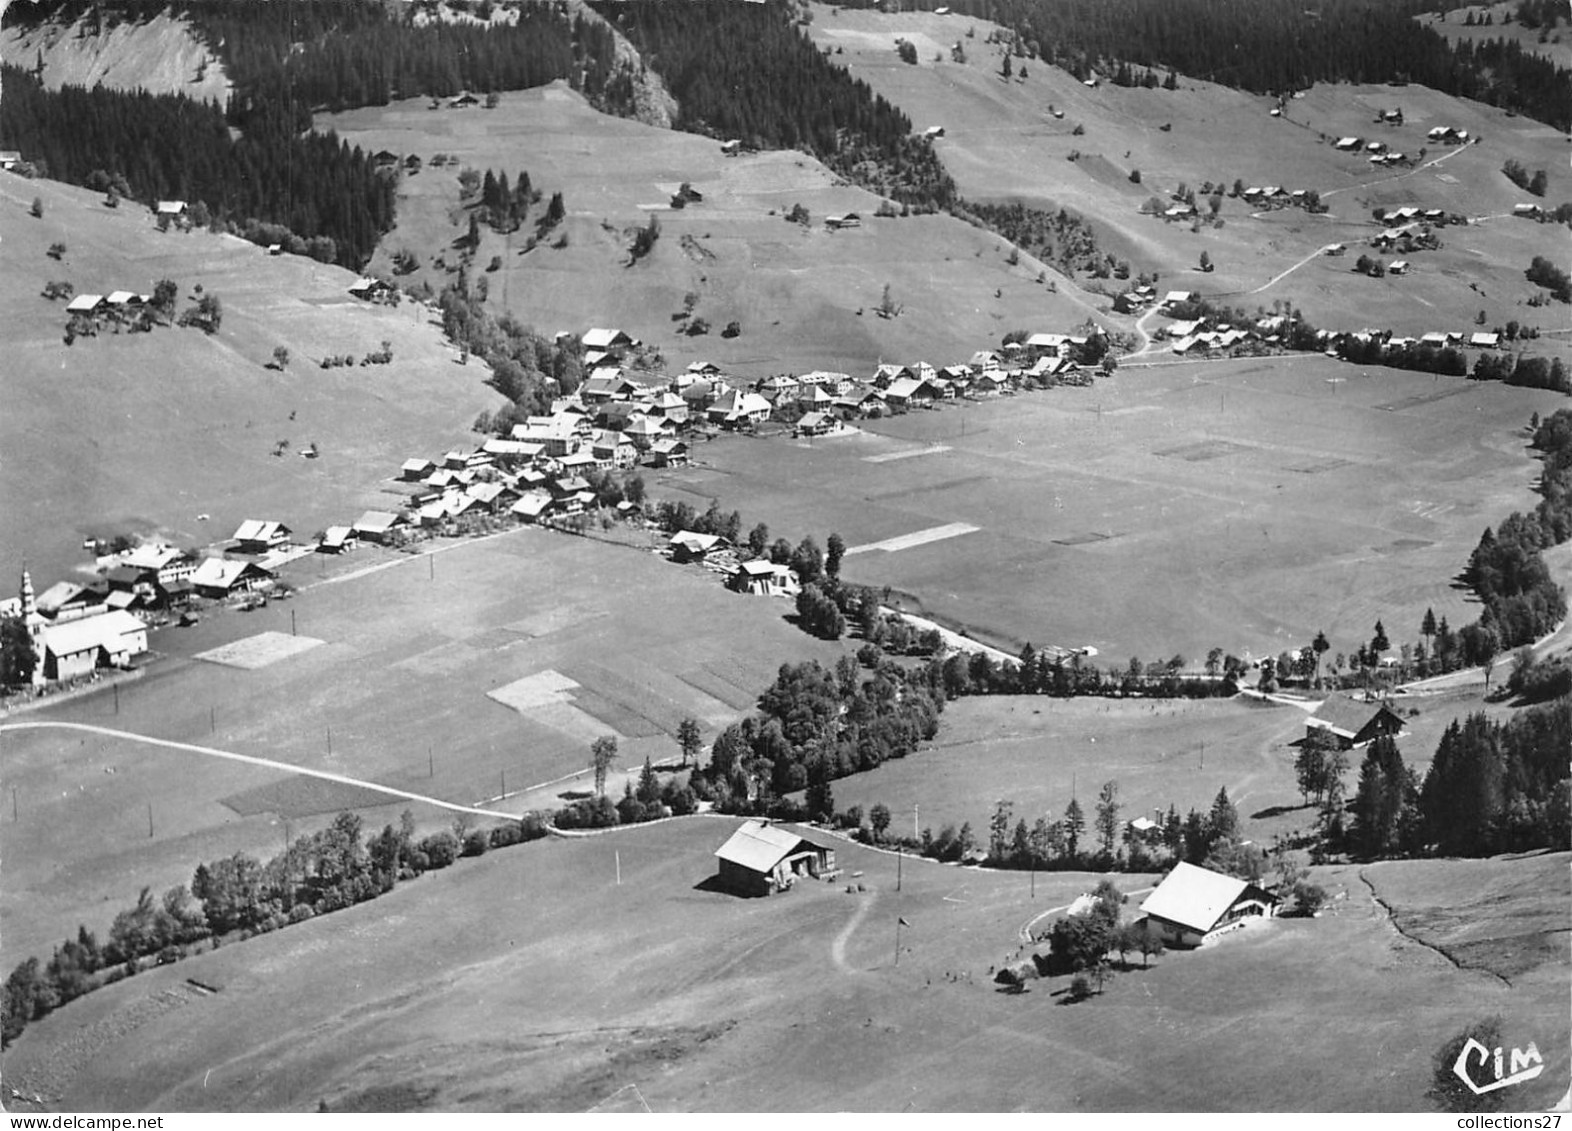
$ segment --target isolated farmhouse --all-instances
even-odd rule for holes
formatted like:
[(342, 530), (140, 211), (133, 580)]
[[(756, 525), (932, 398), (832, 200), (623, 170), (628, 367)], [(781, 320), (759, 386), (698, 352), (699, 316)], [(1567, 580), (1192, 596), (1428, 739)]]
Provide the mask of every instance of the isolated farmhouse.
[(818, 877), (834, 871), (834, 851), (786, 829), (763, 821), (751, 820), (743, 823), (714, 854), (720, 862), (717, 878), (721, 885), (740, 894), (767, 895), (789, 888), (801, 877)]
[(1180, 861), (1141, 906), (1142, 922), (1149, 935), (1169, 946), (1195, 947), (1225, 932), (1243, 927), (1249, 919), (1275, 915), (1279, 901), (1272, 894), (1250, 882)]
[(1344, 750), (1363, 747), (1382, 735), (1398, 738), (1404, 733), (1402, 720), (1386, 701), (1366, 702), (1346, 696), (1332, 696), (1322, 703), (1307, 720), (1307, 737), (1318, 732), (1331, 735)]

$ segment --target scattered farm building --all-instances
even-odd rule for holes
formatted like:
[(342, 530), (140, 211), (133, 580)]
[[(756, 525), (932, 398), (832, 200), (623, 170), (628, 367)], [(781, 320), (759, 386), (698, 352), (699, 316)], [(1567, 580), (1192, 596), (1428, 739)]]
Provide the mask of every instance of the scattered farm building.
[(1342, 750), (1364, 747), (1379, 736), (1401, 737), (1404, 732), (1402, 719), (1385, 701), (1367, 702), (1346, 696), (1332, 696), (1315, 709), (1307, 721), (1307, 737), (1317, 732), (1331, 734)]
[(671, 536), (668, 543), (674, 562), (703, 561), (711, 552), (727, 547), (727, 541), (720, 536), (689, 531), (682, 531)]
[(638, 343), (628, 334), (616, 328), (590, 328), (581, 338), (582, 344), (586, 350), (614, 351), (633, 347)]
[(728, 587), (737, 592), (766, 596), (795, 596), (800, 589), (796, 575), (790, 567), (761, 558), (742, 563), (738, 569), (728, 580)]
[(1493, 332), (1475, 332), (1471, 336), (1469, 345), (1479, 348), (1495, 349), (1499, 347), (1500, 334)]
[(361, 277), (347, 289), (352, 296), (366, 300), (373, 300), (382, 298), (392, 293), (394, 289), (392, 285), (382, 280), (370, 277)]
[(833, 849), (810, 840), (796, 833), (763, 821), (751, 820), (743, 823), (714, 854), (719, 861), (717, 879), (722, 886), (743, 895), (767, 895), (790, 888), (800, 877), (820, 877), (834, 871), (835, 861)]
[(178, 217), (186, 215), (188, 208), (187, 202), (183, 200), (159, 200), (156, 204), (156, 215)]
[(1243, 927), (1252, 918), (1270, 917), (1276, 914), (1278, 900), (1274, 895), (1248, 881), (1216, 872), (1181, 861), (1141, 905), (1142, 921), (1148, 934), (1169, 946), (1196, 947), (1225, 932)]
[(97, 294), (84, 294), (75, 295), (67, 304), (66, 311), (71, 314), (91, 314), (99, 310), (103, 306), (105, 301), (104, 296)]
[(860, 214), (853, 212), (842, 215), (831, 215), (826, 217), (825, 226), (830, 229), (835, 230), (861, 227)]
[(422, 481), (436, 469), (435, 465), (431, 460), (422, 458), (412, 458), (405, 461), (401, 467), (401, 478), (406, 481)]
[(278, 548), (287, 543), (292, 532), (289, 527), (280, 522), (263, 520), (245, 520), (237, 529), (233, 537), (236, 551), (243, 553), (264, 553)]

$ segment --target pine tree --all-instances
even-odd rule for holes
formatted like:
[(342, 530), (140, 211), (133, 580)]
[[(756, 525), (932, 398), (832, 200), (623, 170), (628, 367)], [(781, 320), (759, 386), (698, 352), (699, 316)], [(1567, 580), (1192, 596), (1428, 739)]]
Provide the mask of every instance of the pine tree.
[(1080, 837), (1086, 826), (1086, 820), (1077, 799), (1073, 798), (1065, 810), (1064, 822), (1067, 848), (1066, 853), (1067, 859), (1073, 863), (1079, 859), (1078, 849)]

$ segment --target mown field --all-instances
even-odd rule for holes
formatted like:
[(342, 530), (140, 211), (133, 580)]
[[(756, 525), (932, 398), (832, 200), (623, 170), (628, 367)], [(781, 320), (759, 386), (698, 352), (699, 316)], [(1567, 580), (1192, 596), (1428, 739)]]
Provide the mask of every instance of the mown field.
[[(1274, 119), (1271, 100), (1181, 75), (1178, 90), (1085, 86), (1063, 70), (1029, 60), (1027, 78), (1002, 79), (1002, 46), (985, 42), (994, 25), (958, 15), (839, 10), (816, 4), (810, 34), (856, 75), (910, 115), (916, 127), (945, 126), (937, 151), (965, 197), (982, 201), (1015, 201), (1052, 211), (1065, 206), (1095, 222), (1100, 246), (1144, 272), (1159, 271), (1164, 288), (1223, 294), (1248, 307), (1288, 298), (1318, 325), (1350, 330), (1377, 324), (1404, 334), (1466, 327), (1482, 308), (1491, 326), (1512, 319), (1547, 329), (1564, 328), (1557, 310), (1523, 306), (1533, 289), (1521, 275), (1550, 229), (1509, 218), (1513, 203), (1529, 198), (1499, 172), (1508, 157), (1548, 172), (1550, 204), (1572, 197), (1566, 139), (1548, 126), (1418, 86), (1319, 84)], [(1407, 204), (1445, 208), (1486, 222), (1443, 231), (1444, 250), (1413, 255), (1414, 275), (1380, 282), (1350, 276), (1351, 259), (1317, 261), (1269, 286), (1278, 275), (1329, 242), (1347, 242), (1351, 250), (1377, 232), (1371, 208)], [(1224, 199), (1221, 231), (1137, 214), (1144, 200), (1208, 181), (1231, 186), (1235, 182), (1317, 190), (1330, 211), (1317, 217), (1292, 209), (1253, 216), (1245, 200)], [(1483, 140), (1428, 168), (1383, 169), (1330, 146), (1338, 136), (1357, 135), (1414, 156), (1428, 144), (1426, 163), (1448, 152), (1425, 139), (1432, 125), (1461, 127)], [(893, 49), (898, 36), (918, 45), (918, 65), (903, 64)], [(1377, 111), (1397, 107), (1405, 113), (1402, 127), (1373, 125)], [(1216, 266), (1210, 275), (1196, 269), (1203, 249)], [(959, 41), (967, 59), (955, 62), (950, 49)]]
[[(727, 157), (715, 140), (601, 115), (561, 84), (540, 90), (503, 94), (497, 109), (431, 110), (419, 99), (317, 118), (354, 145), (420, 156), (428, 165), (400, 182), (398, 225), (383, 241), (372, 268), (391, 273), (393, 256), (404, 249), (415, 253), (421, 268), (404, 279), (440, 288), (455, 277), (460, 255), (452, 243), (468, 231), (457, 176), (463, 166), (506, 172), (511, 185), (523, 169), (544, 196), (520, 230), (508, 238), (486, 229), (469, 274), (485, 280), (493, 308), (507, 310), (545, 334), (614, 325), (657, 347), (674, 370), (704, 359), (749, 377), (819, 368), (865, 373), (882, 359), (971, 355), (1019, 327), (1069, 329), (1096, 309), (1066, 288), (1052, 295), (1028, 265), (1008, 266), (1003, 241), (946, 216), (874, 220), (880, 198), (835, 177), (815, 159), (794, 151)], [(523, 250), (552, 193), (562, 191), (568, 218), (531, 251)], [(625, 267), (631, 231), (653, 217), (662, 231), (650, 255)], [(695, 313), (712, 325), (707, 336), (681, 336), (673, 320), (689, 291), (699, 296)], [(822, 226), (826, 214), (861, 212), (862, 228), (831, 233)], [(704, 201), (671, 211), (668, 198), (685, 181), (703, 194)], [(875, 316), (886, 283), (904, 314), (890, 320)], [(808, 227), (785, 222), (784, 215), (799, 202), (811, 215)], [(741, 335), (727, 340), (720, 333), (736, 319)], [(429, 166), (437, 152), (454, 159), (444, 167)], [(502, 257), (498, 271), (486, 271), (494, 256)]]
[[(1193, 808), (1205, 813), (1223, 788), (1239, 811), (1242, 835), (1265, 847), (1279, 834), (1290, 838), (1313, 831), (1317, 811), (1304, 803), (1297, 787), (1294, 765), (1308, 712), (1302, 708), (1237, 699), (1220, 701), (1059, 699), (1037, 696), (967, 697), (948, 703), (936, 741), (913, 755), (833, 783), (836, 807), (887, 805), (893, 813), (892, 827), (904, 835), (916, 830), (969, 823), (980, 844), (986, 841), (989, 820), (999, 800), (1013, 803), (1013, 820), (1061, 817), (1074, 791), (1089, 822), (1086, 844), (1095, 836), (1090, 825), (1100, 787), (1114, 780), (1125, 821), (1173, 806), (1182, 817)], [(1481, 689), (1433, 696), (1399, 696), (1394, 705), (1405, 718), (1405, 735), (1397, 742), (1405, 763), (1422, 782), (1443, 731), (1454, 721), (1480, 711), (1498, 720), (1511, 714), (1510, 708), (1484, 702)], [(1348, 797), (1356, 793), (1363, 751), (1355, 751), (1343, 780)]]
[(703, 509), (710, 497), (792, 539), (838, 531), (850, 548), (957, 522), (979, 530), (893, 552), (876, 550), (847, 556), (843, 571), (851, 581), (893, 588), (903, 600), (1015, 652), (1024, 643), (1098, 647), (1103, 663), (1182, 656), (1197, 663), (1213, 645), (1240, 656), (1275, 655), (1326, 632), (1335, 653), (1353, 653), (1381, 618), (1394, 641), (1415, 640), (1427, 606), (1457, 627), (1477, 616), (1470, 595), (1452, 584), (1484, 528), (1533, 505), (1537, 465), (1524, 440), (1528, 418), (1565, 402), (1555, 394), (1382, 369), (1363, 370), (1319, 355), (1124, 369), (1088, 388), (1063, 388), (865, 423), (865, 434), (812, 440), (728, 438), (696, 449), (694, 467), (649, 476), (654, 496), (684, 498)]
[[(1431, 876), (1451, 863), (1398, 863), (1318, 872), (1334, 899), (1323, 918), (1262, 923), (1197, 953), (1173, 953), (1115, 976), (1102, 996), (1083, 1006), (1060, 1005), (1063, 978), (1037, 982), (1021, 997), (995, 993), (988, 971), (1019, 953), (1018, 930), (1093, 885), (1085, 874), (1039, 876), (1035, 901), (1024, 878), (906, 860), (898, 892), (894, 857), (840, 843), (836, 856), (864, 891), (813, 883), (771, 900), (739, 900), (703, 887), (732, 821), (699, 817), (588, 840), (543, 842), (498, 853), (400, 888), (382, 900), (144, 974), (75, 1003), (31, 1028), (3, 1061), (8, 1080), (66, 1110), (399, 1110), (887, 1111), (892, 1110), (1426, 1111), (1432, 1051), (1467, 1022), (1499, 1013), (1507, 1041), (1535, 1041), (1548, 1060), (1544, 1077), (1508, 1098), (1513, 1109), (1551, 1104), (1567, 1081), (1567, 1014), (1552, 987), (1565, 981), (1565, 954), (1543, 945), (1555, 926), (1517, 913), (1566, 888), (1566, 854), (1460, 865), (1511, 889), (1479, 912), (1478, 922), (1505, 946), (1536, 946), (1535, 961), (1506, 981), (1486, 970), (1460, 970), (1425, 942), (1406, 939), (1371, 896), (1371, 882), (1403, 923), (1432, 909)], [(1125, 889), (1140, 893), (1152, 878), (1123, 877)], [(895, 917), (907, 919), (896, 964)]]
[[(9, 536), (0, 547), (0, 575), (15, 579), (25, 557), (40, 591), (86, 560), (82, 539), (131, 532), (198, 546), (226, 538), (247, 518), (283, 520), (303, 539), (332, 523), (352, 523), (364, 509), (388, 505), (384, 480), (410, 455), (434, 456), (475, 439), (468, 429), (479, 410), (497, 405), (478, 363), (462, 367), (426, 308), (371, 306), (346, 294), (354, 274), (301, 257), (275, 256), (235, 237), (157, 232), (150, 210), (128, 202), (109, 210), (95, 192), (0, 173), (0, 231), (9, 264), (0, 279), (0, 334), (6, 359), (0, 375), (6, 409), (0, 416), (0, 508)], [(161, 327), (146, 335), (105, 332), (64, 345), (65, 304), (40, 297), (46, 281), (69, 281), (78, 293), (150, 292), (166, 276), (180, 285), (177, 311), (195, 305), (197, 288), (220, 298), (222, 329), (210, 338), (195, 328)], [(384, 339), (392, 343), (392, 364), (322, 370), (322, 356), (375, 352)], [(284, 371), (267, 368), (278, 345), (292, 358)], [(315, 442), (320, 458), (305, 460), (297, 452)], [(46, 254), (57, 241), (67, 248), (59, 262)], [(43, 201), (43, 218), (28, 215), (33, 198)], [(285, 456), (271, 455), (282, 440), (290, 442)]]
[[(684, 714), (699, 719), (707, 738), (747, 710), (786, 660), (836, 657), (840, 646), (818, 643), (782, 620), (788, 603), (727, 593), (712, 574), (676, 567), (644, 553), (530, 529), (480, 542), (462, 543), (429, 559), (364, 552), (359, 566), (391, 561), (392, 566), (352, 581), (317, 583), (315, 562), (304, 563), (294, 579), (307, 587), (295, 600), (152, 633), (151, 647), (165, 656), (115, 698), (109, 691), (10, 719), (76, 721), (316, 768), (438, 799), (514, 812), (562, 804), (561, 791), (589, 789), (588, 748), (603, 733), (620, 736), (611, 787), (620, 797), (623, 772), (678, 755), (672, 735)], [(286, 818), (295, 836), (326, 824), (340, 807), (353, 807), (377, 830), (409, 806), (424, 825), (444, 828), (451, 817), (433, 807), (367, 796), (364, 791), (204, 756), (67, 731), (15, 731), (1, 735), (8, 792), (15, 790), (18, 818), (0, 821), (7, 879), (0, 897), (7, 960), (42, 954), (82, 923), (101, 932), (144, 884), (160, 891), (189, 879), (197, 863), (242, 849), (267, 857), (282, 847)], [(250, 671), (191, 658), (223, 643), (267, 630), (289, 633), (293, 628), (323, 645)], [(578, 684), (564, 695), (516, 710), (487, 696), (495, 689), (545, 672)]]

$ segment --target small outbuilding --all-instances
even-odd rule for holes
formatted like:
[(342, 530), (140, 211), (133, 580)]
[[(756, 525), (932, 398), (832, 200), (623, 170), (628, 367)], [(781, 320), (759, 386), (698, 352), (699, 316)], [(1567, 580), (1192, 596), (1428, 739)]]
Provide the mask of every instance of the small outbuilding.
[(1270, 917), (1276, 914), (1279, 900), (1275, 896), (1251, 882), (1181, 861), (1141, 905), (1142, 924), (1149, 936), (1160, 940), (1167, 946), (1197, 947), (1223, 933), (1243, 927), (1250, 919)]
[(714, 854), (719, 861), (717, 880), (723, 886), (742, 895), (767, 895), (790, 888), (798, 879), (806, 877), (817, 878), (833, 872), (835, 868), (834, 850), (786, 828), (757, 819), (744, 822)]

